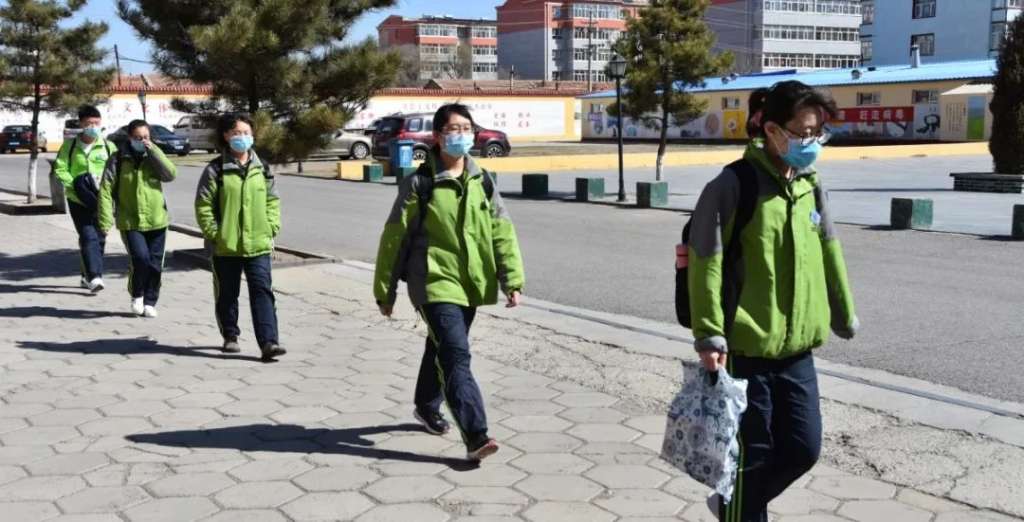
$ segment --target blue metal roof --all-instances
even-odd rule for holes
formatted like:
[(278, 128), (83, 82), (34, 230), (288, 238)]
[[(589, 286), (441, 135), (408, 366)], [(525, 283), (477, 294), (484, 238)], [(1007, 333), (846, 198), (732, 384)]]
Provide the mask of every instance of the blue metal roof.
[[(722, 77), (707, 78), (703, 87), (690, 87), (685, 90), (690, 93), (748, 90), (771, 86), (780, 81), (797, 80), (814, 87), (831, 87), (855, 85), (870, 85), (934, 81), (987, 79), (994, 76), (996, 69), (996, 60), (978, 60), (924, 64), (916, 68), (906, 65), (863, 67), (856, 69), (838, 69), (798, 72), (794, 70), (787, 70), (745, 75), (724, 82)], [(604, 98), (615, 95), (614, 89), (582, 96), (579, 98)], [(861, 71), (859, 79), (854, 79), (853, 70)]]

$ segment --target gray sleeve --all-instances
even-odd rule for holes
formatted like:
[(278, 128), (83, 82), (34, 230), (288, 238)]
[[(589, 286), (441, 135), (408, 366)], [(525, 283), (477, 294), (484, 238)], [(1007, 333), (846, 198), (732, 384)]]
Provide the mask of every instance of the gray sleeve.
[(724, 246), (725, 230), (733, 218), (739, 199), (739, 179), (733, 171), (726, 169), (706, 185), (700, 196), (696, 207), (691, 217), (690, 226), (689, 246), (700, 257), (707, 258), (723, 252)]
[(822, 240), (826, 240), (837, 239), (836, 230), (831, 211), (828, 191), (824, 188), (819, 174), (816, 176), (814, 192), (817, 210), (819, 214), (821, 235)]

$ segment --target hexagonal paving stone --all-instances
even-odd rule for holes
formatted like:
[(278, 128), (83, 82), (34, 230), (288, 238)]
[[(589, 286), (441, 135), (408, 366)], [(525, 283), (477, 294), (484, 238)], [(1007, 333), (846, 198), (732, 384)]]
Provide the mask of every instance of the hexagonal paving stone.
[(284, 522), (287, 520), (283, 515), (276, 511), (270, 510), (226, 510), (206, 519), (202, 522)]
[(892, 521), (909, 522), (928, 522), (933, 518), (931, 513), (891, 500), (867, 500), (847, 502), (838, 510), (837, 514), (860, 522)]
[(5, 404), (4, 408), (0, 409), (0, 418), (19, 418), (28, 417), (50, 411), (55, 408), (47, 404), (36, 403), (30, 404)]
[(34, 426), (62, 426), (73, 427), (95, 419), (100, 418), (100, 414), (91, 409), (65, 409), (61, 410), (56, 410), (31, 417), (27, 420)]
[(503, 400), (496, 398), (493, 402), (488, 404), (488, 415), (490, 419), (491, 413), (503, 412), (508, 416), (519, 415), (523, 416), (528, 415), (555, 415), (567, 408), (551, 401), (517, 401)]
[(518, 435), (507, 441), (509, 445), (516, 447), (526, 453), (561, 453), (570, 452), (583, 445), (583, 442), (569, 435), (558, 433), (527, 433)]
[(232, 397), (224, 393), (212, 392), (204, 393), (190, 393), (186, 395), (169, 400), (168, 403), (175, 408), (216, 408), (234, 401)]
[(331, 467), (315, 469), (293, 479), (294, 482), (304, 489), (310, 491), (339, 491), (358, 490), (379, 479), (380, 475), (369, 469), (351, 466), (352, 467)]
[(896, 492), (896, 487), (876, 480), (851, 476), (831, 476), (818, 478), (811, 482), (809, 489), (816, 491), (837, 499), (857, 500), (888, 499), (893, 498)]
[(206, 498), (166, 498), (154, 500), (133, 507), (123, 512), (131, 522), (185, 522), (197, 520), (217, 512), (220, 509)]
[(316, 493), (308, 494), (284, 506), (282, 510), (297, 521), (316, 520), (350, 520), (374, 507), (373, 503), (365, 497), (357, 493), (351, 492), (342, 492), (340, 493)]
[(150, 417), (151, 421), (159, 427), (173, 427), (192, 428), (222, 419), (222, 415), (214, 410), (202, 408), (180, 408), (156, 414)]
[(49, 446), (22, 446), (6, 447), (0, 446), (0, 465), (8, 465), (13, 464), (22, 465), (26, 463), (33, 462), (53, 455), (54, 451)]
[(599, 506), (621, 516), (673, 516), (685, 507), (686, 503), (682, 500), (657, 490), (645, 489), (623, 489), (611, 491), (607, 496), (595, 501)]
[(555, 399), (555, 402), (571, 408), (598, 407), (605, 407), (613, 405), (618, 402), (618, 399), (610, 395), (598, 392), (585, 392), (581, 393), (566, 393)]
[(428, 522), (444, 522), (449, 520), (450, 516), (436, 506), (428, 504), (407, 504), (403, 505), (379, 506), (374, 508), (360, 516), (356, 522), (384, 522), (405, 521)]
[(539, 416), (518, 416), (506, 418), (500, 423), (515, 431), (520, 433), (555, 432), (561, 432), (571, 427), (571, 423), (555, 416)]
[(231, 470), (228, 473), (243, 482), (254, 481), (288, 480), (311, 470), (313, 466), (301, 460), (283, 459), (273, 459), (269, 460), (252, 462)]
[(47, 519), (47, 522), (123, 522), (124, 519), (114, 514), (78, 514), (74, 515), (64, 515), (51, 519)]
[(0, 441), (7, 446), (46, 446), (56, 444), (71, 439), (79, 437), (80, 433), (75, 428), (63, 426), (53, 426), (49, 427), (31, 427), (0, 435)]
[(558, 414), (558, 416), (575, 423), (618, 423), (626, 419), (626, 415), (612, 408), (597, 408), (588, 407), (584, 408), (568, 408)]
[(284, 404), (271, 400), (240, 400), (225, 404), (217, 408), (218, 411), (226, 415), (237, 416), (261, 416), (270, 414), (285, 408)]
[(0, 485), (16, 481), (27, 476), (24, 470), (15, 466), (0, 466)]
[(601, 465), (590, 470), (584, 475), (611, 489), (639, 488), (658, 488), (669, 480), (669, 476), (648, 466), (628, 465)]
[(170, 406), (161, 401), (155, 400), (132, 400), (109, 405), (100, 408), (103, 413), (109, 416), (142, 417), (146, 417), (164, 411), (169, 410)]
[(271, 415), (270, 418), (282, 424), (308, 424), (320, 422), (337, 414), (338, 413), (326, 407), (294, 407), (283, 409)]
[(84, 452), (58, 455), (27, 464), (26, 469), (34, 476), (48, 475), (80, 475), (109, 464), (109, 460), (106, 455), (100, 453)]
[(601, 486), (583, 477), (567, 475), (532, 475), (514, 486), (537, 500), (546, 501), (579, 501), (583, 502), (590, 501), (605, 489)]
[(490, 465), (468, 472), (462, 472), (454, 469), (445, 472), (441, 475), (448, 481), (458, 485), (469, 486), (511, 486), (528, 476), (525, 473), (509, 466), (500, 464), (498, 465)]
[(559, 391), (544, 387), (523, 387), (521, 388), (504, 388), (497, 391), (494, 395), (509, 400), (550, 400), (561, 395)]
[(47, 502), (19, 502), (15, 503), (6, 503), (0, 506), (2, 508), (5, 520), (18, 521), (39, 521), (51, 519), (61, 514), (58, 508), (52, 504)]
[(471, 505), (478, 506), (482, 504), (497, 505), (525, 505), (530, 503), (530, 499), (524, 494), (511, 488), (503, 487), (471, 487), (461, 486), (441, 497), (442, 503), (462, 506)]
[(239, 399), (246, 399), (250, 400), (259, 399), (263, 399), (274, 400), (295, 393), (292, 389), (282, 385), (251, 385), (234, 390), (229, 394)]
[(790, 488), (771, 503), (772, 511), (781, 515), (798, 515), (809, 514), (813, 512), (823, 511), (830, 512), (835, 510), (839, 505), (839, 501), (826, 495), (813, 491), (805, 489)]
[(683, 499), (689, 502), (704, 503), (709, 494), (708, 487), (698, 483), (688, 476), (674, 478), (661, 489), (672, 495)]
[(140, 487), (95, 487), (86, 489), (66, 498), (56, 501), (65, 513), (105, 513), (123, 510), (131, 506), (147, 501), (151, 498)]
[(25, 428), (29, 425), (28, 422), (23, 419), (17, 418), (0, 418), (0, 434), (7, 433)]
[(639, 437), (641, 433), (627, 427), (615, 424), (580, 424), (567, 431), (567, 433), (583, 440), (590, 442), (630, 442)]
[(88, 422), (77, 428), (85, 435), (93, 437), (106, 436), (122, 436), (133, 434), (149, 432), (153, 430), (153, 425), (143, 418), (133, 417), (111, 417)]
[(301, 495), (303, 493), (289, 482), (278, 481), (276, 482), (257, 482), (240, 484), (224, 490), (215, 495), (216, 500), (223, 506), (231, 508), (267, 508), (279, 506)]
[(612, 522), (617, 517), (591, 504), (560, 502), (539, 503), (525, 511), (523, 515), (529, 520), (535, 522)]
[(86, 483), (80, 478), (76, 476), (46, 476), (42, 477), (28, 477), (0, 486), (0, 501), (14, 501), (37, 500), (53, 501), (69, 495), (86, 488)]
[(510, 465), (530, 473), (543, 474), (563, 474), (578, 475), (593, 467), (594, 464), (573, 454), (565, 453), (534, 453), (524, 455), (510, 462)]
[(195, 497), (208, 496), (234, 485), (236, 483), (223, 473), (210, 472), (206, 473), (189, 473), (175, 475), (152, 482), (147, 486), (152, 493), (159, 497)]
[(421, 477), (391, 477), (380, 480), (362, 491), (373, 498), (384, 504), (421, 501), (429, 501), (439, 497), (453, 488), (453, 486), (435, 477), (428, 476)]

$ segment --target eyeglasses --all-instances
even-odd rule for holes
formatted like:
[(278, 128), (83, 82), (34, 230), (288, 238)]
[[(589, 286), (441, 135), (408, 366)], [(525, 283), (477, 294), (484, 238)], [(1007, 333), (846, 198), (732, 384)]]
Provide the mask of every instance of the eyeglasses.
[(474, 127), (471, 125), (448, 125), (442, 128), (442, 134), (469, 134), (474, 132)]
[(832, 130), (826, 126), (822, 127), (818, 134), (809, 136), (804, 136), (785, 127), (780, 125), (779, 127), (788, 135), (789, 135), (796, 139), (799, 139), (802, 146), (807, 146), (816, 143), (824, 145), (832, 138)]

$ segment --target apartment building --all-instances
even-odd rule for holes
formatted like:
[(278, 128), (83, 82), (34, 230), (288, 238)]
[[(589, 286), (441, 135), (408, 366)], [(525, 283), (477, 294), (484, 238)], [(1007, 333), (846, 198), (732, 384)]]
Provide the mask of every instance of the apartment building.
[(398, 16), (390, 16), (378, 26), (378, 39), (382, 48), (399, 49), (407, 63), (418, 69), (420, 80), (447, 79), (494, 80), (498, 77), (497, 25), (494, 20), (459, 19), (448, 16), (427, 16), (416, 19), (408, 19)]

